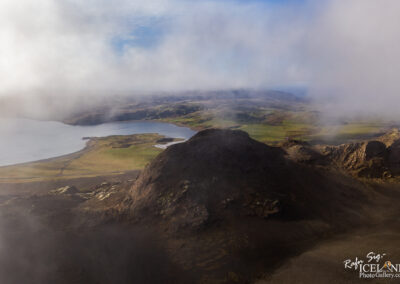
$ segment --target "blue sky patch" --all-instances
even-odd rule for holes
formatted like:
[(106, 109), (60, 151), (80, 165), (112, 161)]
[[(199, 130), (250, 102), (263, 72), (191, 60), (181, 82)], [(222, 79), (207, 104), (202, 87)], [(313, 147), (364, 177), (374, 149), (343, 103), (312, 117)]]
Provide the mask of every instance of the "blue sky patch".
[(155, 47), (159, 44), (162, 39), (164, 33), (164, 29), (160, 25), (156, 24), (149, 25), (145, 25), (139, 26), (133, 29), (130, 33), (123, 35), (116, 36), (112, 38), (111, 43), (115, 52), (118, 54), (122, 55), (127, 48), (132, 47), (137, 47), (141, 48), (150, 49)]

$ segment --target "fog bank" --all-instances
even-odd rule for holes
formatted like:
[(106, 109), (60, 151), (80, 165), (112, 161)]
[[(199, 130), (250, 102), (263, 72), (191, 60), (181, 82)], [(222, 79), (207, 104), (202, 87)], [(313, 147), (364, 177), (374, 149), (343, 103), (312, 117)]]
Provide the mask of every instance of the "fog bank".
[(400, 43), (399, 16), (400, 3), (395, 0), (380, 1), (374, 0), (281, 1), (190, 1), (168, 0), (138, 1), (116, 0), (81, 1), (29, 0), (17, 1), (5, 0), (0, 2), (0, 97), (24, 96), (35, 97), (44, 95), (54, 97), (72, 107), (85, 98), (90, 103), (93, 98), (166, 92), (244, 88), (273, 88), (277, 86), (307, 86), (311, 97), (323, 103), (326, 111), (338, 115), (357, 113), (397, 116), (396, 109), (400, 99), (396, 75), (400, 70), (400, 56), (396, 49)]

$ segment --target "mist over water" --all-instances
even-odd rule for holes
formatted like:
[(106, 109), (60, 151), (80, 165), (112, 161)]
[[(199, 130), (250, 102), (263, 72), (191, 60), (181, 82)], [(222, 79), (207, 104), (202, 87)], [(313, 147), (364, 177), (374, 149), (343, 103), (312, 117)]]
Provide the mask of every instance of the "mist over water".
[(144, 133), (157, 133), (168, 137), (189, 139), (195, 132), (185, 127), (181, 127), (166, 123), (152, 122), (122, 122), (110, 123), (93, 126), (74, 126), (52, 121), (40, 121), (25, 119), (0, 119), (0, 131), (1, 135), (0, 144), (0, 166), (39, 160), (67, 154), (80, 150), (85, 147), (86, 142), (82, 137), (100, 137), (112, 135), (126, 135)]

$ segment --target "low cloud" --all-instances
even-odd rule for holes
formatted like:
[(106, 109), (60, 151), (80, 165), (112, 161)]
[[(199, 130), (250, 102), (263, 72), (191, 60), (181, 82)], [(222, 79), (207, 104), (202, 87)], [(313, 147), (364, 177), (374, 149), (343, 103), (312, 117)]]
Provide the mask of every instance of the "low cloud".
[(305, 45), (307, 53), (306, 60), (309, 69), (311, 94), (326, 105), (326, 110), (337, 115), (348, 115), (352, 114), (398, 118), (397, 109), (400, 102), (400, 86), (397, 76), (400, 72), (400, 54), (398, 50), (400, 43), (400, 19), (397, 14), (400, 9), (400, 2), (393, 0), (386, 1), (368, 0), (354, 0), (350, 1), (331, 1), (322, 10), (315, 23), (311, 25)]
[(129, 95), (148, 92), (240, 88), (272, 88), (278, 86), (307, 86), (312, 97), (322, 102), (326, 109), (338, 113), (393, 113), (400, 100), (396, 74), (400, 72), (400, 56), (397, 50), (400, 43), (400, 19), (397, 14), (400, 4), (397, 0), (361, 0), (343, 1), (335, 0), (323, 1), (204, 1), (155, 0), (151, 1), (103, 0), (89, 1), (27, 0), (19, 1), (3, 0), (0, 4), (0, 96), (45, 94), (70, 99), (90, 96)]
[[(296, 68), (292, 63), (291, 47), (299, 36), (299, 32), (276, 23), (283, 22), (281, 18), (293, 18), (294, 12), (288, 9), (255, 2), (247, 4), (228, 1), (215, 2), (199, 1), (153, 1), (149, 4), (138, 1), (84, 1), (24, 0), (20, 2), (5, 0), (0, 3), (0, 44), (2, 51), (0, 62), (0, 74), (1, 94), (61, 94), (74, 95), (129, 93), (140, 91), (169, 91), (173, 90), (260, 87), (277, 83), (285, 83), (289, 77), (295, 73)], [(135, 30), (154, 25), (160, 29), (158, 42), (153, 46), (141, 46)]]

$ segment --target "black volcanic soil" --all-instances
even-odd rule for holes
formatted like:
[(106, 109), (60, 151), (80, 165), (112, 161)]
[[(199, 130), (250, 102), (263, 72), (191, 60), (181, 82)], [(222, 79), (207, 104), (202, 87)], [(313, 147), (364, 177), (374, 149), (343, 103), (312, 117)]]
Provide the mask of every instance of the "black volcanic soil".
[(398, 144), (382, 139), (385, 149), (376, 143), (321, 149), (293, 141), (279, 147), (271, 147), (251, 139), (244, 131), (210, 129), (198, 133), (187, 142), (171, 146), (154, 159), (139, 176), (98, 180), (53, 185), (58, 187), (69, 185), (78, 188), (61, 188), (46, 192), (36, 185), (35, 195), (3, 196), (0, 207), (0, 283), (250, 283), (361, 283), (356, 274), (342, 269), (344, 258), (360, 257), (372, 250), (395, 254), (400, 246), (398, 221), (400, 192), (396, 181), (361, 179), (341, 163), (346, 155), (346, 149), (358, 149), (349, 151), (348, 158), (355, 153), (364, 169), (375, 159), (388, 159), (381, 153)]
[[(211, 129), (200, 132), (187, 142), (170, 147), (153, 160), (141, 174), (130, 191), (130, 214), (133, 219), (152, 216), (161, 216), (165, 219), (173, 219), (176, 226), (180, 226), (177, 221), (180, 215), (193, 211), (184, 206), (190, 204), (191, 208), (204, 213), (204, 222), (212, 222), (221, 219), (255, 216), (265, 219), (272, 217), (287, 221), (316, 218), (335, 223), (332, 214), (346, 216), (347, 222), (358, 222), (361, 217), (352, 210), (359, 209), (366, 200), (361, 183), (339, 173), (321, 168), (304, 166), (287, 159), (287, 154), (282, 148), (269, 146), (251, 139), (244, 131)], [(195, 226), (188, 216), (182, 216), (182, 220)], [(146, 214), (141, 213), (142, 209)]]
[(369, 202), (361, 183), (336, 171), (302, 165), (286, 158), (286, 152), (280, 148), (268, 146), (251, 139), (245, 132), (228, 130), (206, 130), (199, 133), (187, 142), (170, 147), (156, 158), (142, 173), (130, 190), (130, 197), (124, 201), (122, 212), (128, 216), (129, 220), (142, 224), (150, 224), (160, 230), (165, 237), (175, 262), (184, 264), (186, 268), (198, 274), (200, 279), (211, 282), (229, 281), (229, 276), (240, 279), (245, 282), (250, 281), (266, 271), (271, 270), (287, 258), (311, 246), (319, 239), (365, 222), (369, 217), (367, 212), (364, 208)]

